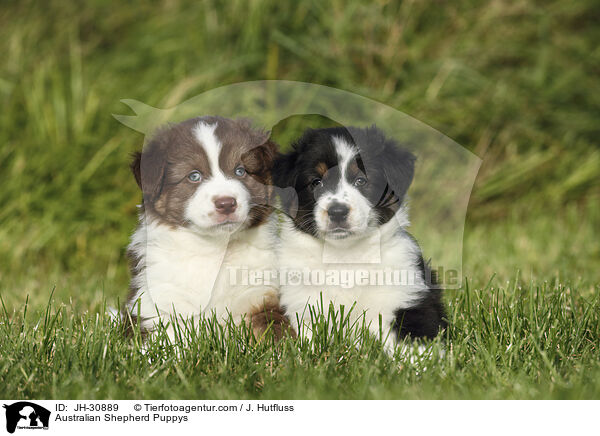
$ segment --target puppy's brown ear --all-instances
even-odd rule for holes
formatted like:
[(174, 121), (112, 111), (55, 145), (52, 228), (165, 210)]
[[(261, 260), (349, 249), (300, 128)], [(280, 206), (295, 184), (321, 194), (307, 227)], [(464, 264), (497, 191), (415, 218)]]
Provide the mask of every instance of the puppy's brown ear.
[(264, 180), (270, 179), (270, 172), (273, 167), (278, 148), (274, 142), (267, 140), (266, 142), (244, 153), (241, 157), (241, 161), (248, 173)]
[(144, 202), (153, 202), (159, 197), (163, 187), (167, 165), (167, 158), (155, 144), (150, 144), (142, 153), (138, 152), (134, 154), (134, 159), (130, 166), (137, 183), (143, 194)]

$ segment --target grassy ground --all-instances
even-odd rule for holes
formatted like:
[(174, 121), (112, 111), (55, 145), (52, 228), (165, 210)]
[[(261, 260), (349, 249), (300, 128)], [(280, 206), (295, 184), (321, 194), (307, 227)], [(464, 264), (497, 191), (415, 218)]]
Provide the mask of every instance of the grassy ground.
[[(227, 8), (213, 2), (141, 1), (132, 6), (101, 1), (83, 2), (78, 7), (51, 0), (41, 9), (32, 0), (0, 5), (0, 156), (0, 287), (4, 310), (0, 315), (0, 380), (5, 398), (178, 397), (205, 398), (600, 398), (600, 291), (598, 230), (600, 226), (600, 93), (599, 6), (592, 0), (573, 2), (498, 1), (488, 2), (376, 2), (372, 4), (306, 1), (288, 7), (275, 0), (229, 2)], [(470, 201), (464, 240), (464, 287), (446, 294), (451, 325), (446, 356), (412, 362), (388, 360), (368, 339), (361, 347), (346, 347), (340, 338), (323, 339), (316, 349), (286, 341), (274, 350), (267, 341), (251, 347), (242, 331), (222, 343), (206, 337), (181, 360), (161, 349), (150, 350), (151, 362), (117, 332), (103, 314), (106, 302), (112, 306), (125, 296), (128, 279), (124, 250), (134, 225), (139, 193), (128, 169), (129, 152), (140, 148), (143, 137), (116, 122), (110, 114), (127, 111), (118, 100), (130, 97), (158, 107), (169, 107), (219, 85), (267, 78), (305, 81), (333, 86), (377, 99), (431, 125), (485, 159)]]
[(0, 364), (5, 396), (22, 398), (209, 398), (213, 399), (258, 398), (386, 399), (461, 398), (597, 398), (600, 393), (600, 353), (598, 347), (600, 332), (600, 300), (598, 293), (581, 287), (549, 284), (498, 288), (491, 285), (480, 290), (465, 289), (448, 295), (451, 326), (447, 332), (447, 347), (439, 341), (431, 343), (429, 353), (423, 357), (409, 351), (390, 359), (377, 342), (358, 334), (317, 334), (311, 343), (288, 339), (275, 346), (267, 335), (257, 345), (243, 328), (223, 333), (210, 321), (180, 354), (157, 339), (144, 354), (139, 345), (139, 338), (124, 340), (120, 328), (108, 317), (98, 313), (74, 314), (69, 305), (52, 308), (32, 322), (24, 322), (21, 316), (2, 326), (2, 347), (8, 351)]

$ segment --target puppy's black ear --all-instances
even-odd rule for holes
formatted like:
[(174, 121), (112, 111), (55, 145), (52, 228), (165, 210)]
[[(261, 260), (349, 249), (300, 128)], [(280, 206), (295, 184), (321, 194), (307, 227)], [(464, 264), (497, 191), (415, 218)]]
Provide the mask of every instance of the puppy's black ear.
[(297, 207), (297, 203), (296, 184), (299, 173), (298, 172), (297, 162), (299, 153), (295, 150), (285, 155), (279, 155), (275, 161), (272, 173), (273, 184), (278, 188), (277, 192), (279, 193), (284, 211), (291, 215), (295, 215), (295, 210)]
[(159, 197), (163, 187), (167, 165), (167, 158), (157, 145), (150, 143), (142, 153), (138, 152), (134, 154), (134, 159), (130, 166), (134, 175), (135, 179), (143, 194), (144, 202), (153, 202)]
[(274, 163), (273, 172), (273, 182), (275, 186), (282, 188), (291, 187), (295, 187), (298, 175), (297, 162), (298, 156), (298, 152), (294, 150), (294, 151), (287, 154), (278, 156)]
[(395, 196), (402, 202), (407, 191), (414, 177), (414, 170), (416, 158), (411, 152), (398, 146), (392, 141), (387, 141), (386, 145), (381, 156), (384, 162), (383, 167), (387, 183), (393, 191)]

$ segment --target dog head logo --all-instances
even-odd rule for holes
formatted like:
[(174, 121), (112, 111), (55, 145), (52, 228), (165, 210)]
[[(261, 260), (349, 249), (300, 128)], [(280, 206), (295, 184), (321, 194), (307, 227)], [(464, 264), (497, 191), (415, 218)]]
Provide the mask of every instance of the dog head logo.
[(45, 408), (34, 403), (22, 401), (24, 402), (17, 402), (10, 405), (2, 405), (6, 410), (6, 428), (9, 433), (14, 433), (17, 428), (22, 429), (48, 429), (50, 416), (51, 412)]

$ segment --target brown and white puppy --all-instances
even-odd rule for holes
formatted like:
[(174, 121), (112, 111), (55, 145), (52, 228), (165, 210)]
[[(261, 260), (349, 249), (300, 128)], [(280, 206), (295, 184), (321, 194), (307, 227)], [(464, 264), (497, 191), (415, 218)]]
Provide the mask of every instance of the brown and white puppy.
[(188, 120), (162, 129), (154, 136), (141, 153), (137, 153), (131, 167), (143, 194), (143, 200), (138, 227), (127, 250), (131, 259), (132, 278), (127, 308), (132, 317), (140, 317), (142, 331), (151, 332), (159, 322), (169, 325), (167, 332), (173, 339), (175, 319), (186, 319), (215, 314), (221, 322), (231, 316), (236, 321), (252, 322), (256, 333), (262, 332), (268, 324), (276, 323), (272, 329), (281, 334), (285, 319), (278, 308), (278, 284), (263, 282), (255, 286), (231, 278), (230, 269), (268, 270), (274, 267), (274, 230), (270, 203), (272, 192), (270, 173), (277, 149), (264, 132), (252, 129), (248, 121), (206, 116)]

